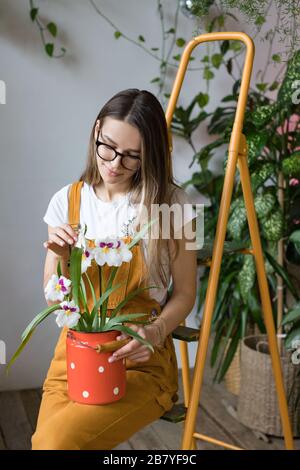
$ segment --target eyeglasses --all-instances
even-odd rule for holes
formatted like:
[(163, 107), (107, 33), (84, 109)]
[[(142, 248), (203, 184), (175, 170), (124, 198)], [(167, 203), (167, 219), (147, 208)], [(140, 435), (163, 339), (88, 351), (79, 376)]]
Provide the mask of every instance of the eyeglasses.
[[(141, 159), (140, 157), (122, 154), (109, 145), (101, 141), (97, 137), (96, 144), (96, 150), (97, 154), (102, 160), (107, 161), (113, 161), (119, 154), (121, 157), (121, 163), (124, 168), (131, 170), (136, 170), (140, 167), (141, 163)], [(99, 137), (99, 132), (98, 135)]]

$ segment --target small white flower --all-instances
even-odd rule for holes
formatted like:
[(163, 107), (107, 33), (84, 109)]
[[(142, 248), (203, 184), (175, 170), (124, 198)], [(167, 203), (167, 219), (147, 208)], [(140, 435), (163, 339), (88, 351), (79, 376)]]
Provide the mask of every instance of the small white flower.
[(63, 301), (65, 296), (70, 293), (70, 289), (71, 281), (65, 277), (63, 276), (58, 277), (58, 275), (57, 274), (53, 274), (49, 280), (44, 290), (46, 300), (55, 301)]
[(74, 300), (73, 300), (69, 302), (65, 301), (60, 304), (62, 308), (61, 310), (58, 310), (54, 312), (57, 316), (56, 318), (56, 322), (59, 327), (63, 327), (66, 326), (70, 328), (72, 328), (77, 325), (78, 322), (80, 317), (81, 316), (79, 307), (75, 304)]
[(131, 260), (132, 256), (132, 252), (128, 248), (127, 244), (121, 239), (117, 238), (106, 237), (105, 239), (96, 239), (95, 242), (96, 247), (94, 250), (94, 258), (98, 265), (102, 266), (106, 263), (110, 266), (120, 266), (123, 262), (127, 262)]
[(86, 224), (83, 224), (79, 230), (78, 233), (78, 237), (77, 241), (75, 245), (75, 247), (79, 248), (83, 248), (83, 250), (86, 250), (87, 248), (87, 242), (85, 236), (86, 228)]
[(89, 248), (85, 248), (87, 249), (84, 249), (82, 255), (81, 272), (84, 273), (91, 264), (92, 261), (94, 257), (94, 250)]
[(291, 360), (294, 365), (296, 365), (300, 364), (300, 340), (298, 339), (297, 339), (292, 342), (292, 348), (295, 349), (296, 349), (291, 356)]

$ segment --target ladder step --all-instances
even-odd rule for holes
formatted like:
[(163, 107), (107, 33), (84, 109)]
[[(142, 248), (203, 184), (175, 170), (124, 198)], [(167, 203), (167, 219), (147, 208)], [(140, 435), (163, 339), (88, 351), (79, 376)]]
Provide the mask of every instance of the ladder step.
[(172, 333), (172, 337), (179, 340), (189, 342), (195, 342), (199, 340), (200, 330), (198, 329), (193, 328), (181, 325), (179, 325)]
[(187, 408), (185, 407), (183, 403), (178, 403), (173, 406), (172, 409), (167, 412), (162, 416), (159, 418), (173, 423), (176, 423), (184, 421), (186, 416)]
[[(223, 255), (227, 255), (235, 253), (252, 254), (253, 250), (248, 245), (248, 243), (236, 241), (225, 241), (224, 244)], [(203, 247), (197, 251), (197, 265), (208, 265), (212, 258), (213, 248), (213, 242), (205, 241)]]

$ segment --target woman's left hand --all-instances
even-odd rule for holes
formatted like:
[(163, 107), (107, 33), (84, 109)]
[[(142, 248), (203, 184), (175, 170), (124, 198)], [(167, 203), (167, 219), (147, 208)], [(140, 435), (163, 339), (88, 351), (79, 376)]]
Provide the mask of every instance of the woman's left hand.
[[(138, 362), (147, 362), (150, 358), (153, 353), (148, 347), (137, 340), (133, 338), (126, 345), (119, 349), (114, 352), (112, 356), (108, 360), (109, 362), (113, 362), (120, 359), (127, 358), (133, 361)], [(137, 326), (139, 325), (130, 324), (129, 327), (143, 338), (150, 342), (150, 343), (154, 345), (156, 341), (156, 328), (151, 328), (151, 325), (147, 325), (147, 327)], [(129, 337), (129, 335), (123, 333), (116, 338), (119, 340)]]

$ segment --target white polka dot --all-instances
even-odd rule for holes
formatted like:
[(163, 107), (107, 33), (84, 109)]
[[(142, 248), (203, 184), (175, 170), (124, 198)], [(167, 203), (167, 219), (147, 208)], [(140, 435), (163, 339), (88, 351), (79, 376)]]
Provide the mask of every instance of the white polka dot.
[(99, 372), (102, 373), (104, 372), (104, 367), (102, 366), (101, 365), (98, 369)]
[(75, 365), (72, 361), (70, 364), (71, 369), (75, 369)]
[(88, 398), (89, 396), (89, 392), (88, 391), (84, 391), (83, 390), (82, 395), (84, 398)]
[(113, 390), (114, 395), (118, 395), (119, 393), (119, 388), (117, 387), (116, 386)]

